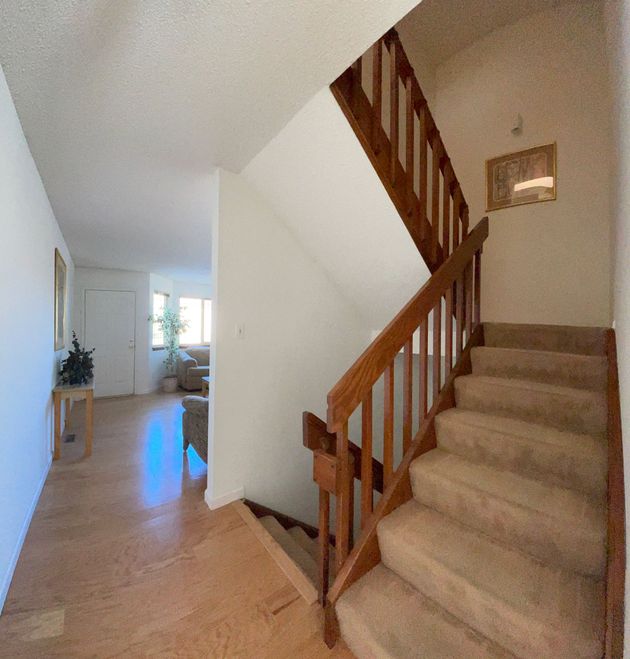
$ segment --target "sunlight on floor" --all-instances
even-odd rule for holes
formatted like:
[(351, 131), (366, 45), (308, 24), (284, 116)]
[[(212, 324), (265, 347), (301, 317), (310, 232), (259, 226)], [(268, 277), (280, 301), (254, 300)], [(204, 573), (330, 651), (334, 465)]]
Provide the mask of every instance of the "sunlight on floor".
[(191, 446), (186, 452), (182, 451), (181, 409), (173, 408), (166, 413), (162, 410), (149, 411), (142, 442), (143, 460), (139, 466), (142, 470), (141, 489), (143, 502), (148, 507), (164, 504), (181, 496), (183, 482), (203, 477), (207, 470), (206, 465)]

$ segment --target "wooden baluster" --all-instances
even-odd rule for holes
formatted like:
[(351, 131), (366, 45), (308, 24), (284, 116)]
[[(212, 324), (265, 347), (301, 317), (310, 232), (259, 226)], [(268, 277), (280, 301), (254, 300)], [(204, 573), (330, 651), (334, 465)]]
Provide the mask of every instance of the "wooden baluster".
[(451, 194), (450, 190), (451, 178), (451, 168), (450, 161), (447, 161), (444, 167), (443, 192), (443, 197), (442, 208), (443, 214), (442, 227), (443, 231), (442, 244), (443, 257), (445, 261), (450, 254), (450, 202)]
[(393, 443), (394, 421), (394, 362), (386, 368), (384, 375), (384, 430), (383, 435), (384, 439), (383, 458), (383, 471), (384, 487), (390, 482), (393, 472)]
[(464, 319), (463, 317), (464, 307), (464, 277), (463, 274), (457, 279), (455, 292), (456, 300), (456, 361), (459, 361), (462, 352), (463, 342), (463, 333), (464, 327), (463, 323)]
[(439, 241), (439, 211), (440, 189), (440, 171), (439, 166), (442, 147), (439, 132), (435, 128), (432, 144), (432, 217), (431, 222), (432, 228), (431, 239), (431, 258), (434, 263), (437, 261), (437, 257)]
[(428, 135), (427, 131), (428, 113), (425, 101), (419, 111), (420, 127), (419, 158), (419, 190), (421, 239), (425, 240), (427, 225), (426, 221), (427, 215), (427, 189), (428, 147)]
[(452, 234), (453, 238), (453, 253), (460, 243), (459, 236), (459, 220), (462, 201), (462, 193), (458, 182), (456, 186), (453, 198), (453, 217), (452, 222), (453, 230)]
[(330, 511), (330, 495), (324, 488), (319, 487), (319, 534), (318, 538), (319, 546), (319, 561), (318, 565), (319, 571), (319, 601), (321, 606), (325, 606), (328, 589), (329, 580), (330, 544), (330, 531), (329, 527)]
[(380, 153), (381, 148), (380, 141), (380, 136), (382, 124), (382, 56), (383, 42), (380, 38), (374, 46), (373, 50), (372, 81), (372, 104), (374, 115), (373, 114), (372, 137), (372, 146), (376, 154)]
[(448, 288), (445, 295), (445, 380), (449, 376), (452, 366), (453, 344), (453, 285), (451, 284)]
[(354, 488), (355, 482), (354, 475), (353, 456), (349, 455), (350, 465), (349, 472), (350, 476), (349, 480), (348, 501), (348, 553), (352, 550), (354, 543), (354, 494), (355, 496)]
[(404, 350), (403, 396), (403, 453), (405, 453), (411, 444), (412, 436), (412, 404), (413, 398), (412, 394), (413, 380), (413, 365), (412, 361), (413, 351), (413, 336), (405, 343)]
[(362, 403), (362, 432), (361, 455), (361, 528), (364, 527), (373, 510), (373, 492), (372, 447), (372, 425), (373, 419), (372, 396), (372, 389), (366, 396)]
[(408, 213), (410, 217), (415, 209), (414, 174), (414, 128), (415, 114), (413, 100), (413, 83), (414, 79), (412, 71), (406, 78), (406, 174), (408, 190), (408, 205), (409, 203)]
[(466, 238), (469, 232), (469, 211), (468, 207), (465, 203), (462, 209), (462, 241)]
[(465, 279), (465, 318), (466, 338), (466, 342), (469, 342), (472, 332), (472, 327), (473, 319), (472, 315), (473, 297), (473, 261), (471, 260), (466, 267), (464, 275)]
[(475, 255), (474, 286), (474, 296), (475, 300), (474, 309), (474, 316), (473, 320), (475, 329), (479, 325), (480, 321), (481, 286), (481, 258), (482, 250), (480, 249)]
[(353, 81), (357, 88), (362, 88), (362, 57), (358, 58), (352, 66), (353, 72)]
[(336, 455), (337, 459), (336, 480), (336, 559), (337, 573), (341, 569), (347, 558), (350, 546), (350, 514), (351, 492), (353, 488), (353, 478), (350, 471), (350, 459), (348, 447), (348, 425), (347, 420), (336, 436)]
[(428, 409), (427, 401), (428, 391), (427, 392), (428, 384), (428, 320), (426, 316), (420, 324), (419, 335), (419, 419), (420, 425), (426, 416)]
[(391, 44), (390, 51), (390, 137), (391, 146), (390, 177), (393, 184), (396, 180), (396, 172), (398, 163), (399, 141), (399, 85), (398, 66), (397, 43), (394, 39)]
[(432, 403), (436, 402), (441, 386), (441, 299), (433, 310), (433, 354)]

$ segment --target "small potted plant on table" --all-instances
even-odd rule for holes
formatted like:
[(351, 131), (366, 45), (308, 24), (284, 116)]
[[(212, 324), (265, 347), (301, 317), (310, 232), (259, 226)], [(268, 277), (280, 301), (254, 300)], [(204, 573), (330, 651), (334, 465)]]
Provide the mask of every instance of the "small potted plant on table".
[(93, 378), (93, 371), (94, 365), (92, 355), (95, 349), (89, 350), (82, 349), (74, 331), (72, 343), (74, 350), (69, 350), (67, 358), (62, 362), (59, 374), (61, 382), (66, 385), (76, 385), (85, 384)]
[(163, 392), (170, 393), (177, 391), (177, 383), (176, 368), (179, 349), (179, 335), (188, 327), (188, 322), (181, 319), (180, 315), (169, 308), (165, 308), (161, 316), (155, 317), (155, 322), (159, 322), (164, 338), (164, 347), (166, 355), (163, 361), (166, 368), (166, 374), (163, 380)]

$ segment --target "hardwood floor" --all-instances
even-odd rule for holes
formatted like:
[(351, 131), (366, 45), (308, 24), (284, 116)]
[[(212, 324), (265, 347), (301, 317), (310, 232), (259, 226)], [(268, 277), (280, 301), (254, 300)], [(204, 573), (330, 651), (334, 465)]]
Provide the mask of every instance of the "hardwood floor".
[(0, 621), (0, 657), (113, 657), (168, 656), (191, 657), (352, 657), (341, 643), (331, 652), (322, 641), (318, 606), (307, 606), (232, 506), (210, 512), (203, 500), (207, 468), (190, 447), (185, 455), (181, 450), (181, 395), (154, 395), (95, 400), (93, 457), (83, 459), (83, 410), (77, 405), (71, 417), (77, 442), (62, 444), (62, 458), (52, 466), (24, 546)]

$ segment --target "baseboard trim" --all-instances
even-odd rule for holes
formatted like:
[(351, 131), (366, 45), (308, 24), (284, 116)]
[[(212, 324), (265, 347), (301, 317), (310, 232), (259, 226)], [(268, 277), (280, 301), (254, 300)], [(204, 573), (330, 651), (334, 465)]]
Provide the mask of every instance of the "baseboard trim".
[(19, 533), (17, 541), (6, 573), (3, 578), (2, 586), (0, 590), (0, 616), (2, 613), (3, 609), (22, 548), (43, 488), (48, 476), (52, 463), (52, 455), (51, 455), (41, 477)]
[(211, 510), (215, 510), (241, 499), (245, 497), (244, 487), (241, 487), (230, 492), (228, 492), (218, 497), (212, 498), (208, 490), (206, 488), (204, 495), (204, 499)]

